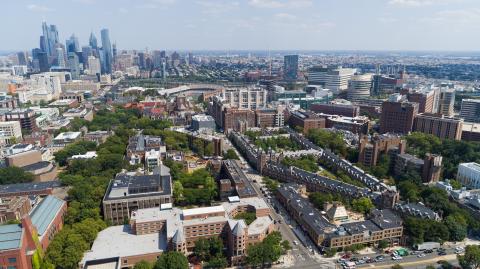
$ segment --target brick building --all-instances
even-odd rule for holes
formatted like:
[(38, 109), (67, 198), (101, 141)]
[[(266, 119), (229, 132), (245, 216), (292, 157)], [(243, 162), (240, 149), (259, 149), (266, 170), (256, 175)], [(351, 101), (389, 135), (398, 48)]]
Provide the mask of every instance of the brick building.
[(297, 127), (302, 129), (304, 134), (309, 133), (307, 132), (311, 129), (325, 128), (326, 126), (326, 122), (325, 118), (319, 116), (314, 113), (307, 111), (291, 111), (290, 114), (288, 122), (289, 122), (290, 126), (297, 128)]
[(131, 213), (137, 209), (158, 207), (162, 204), (172, 202), (172, 185), (170, 173), (170, 169), (164, 165), (154, 168), (152, 175), (138, 175), (134, 172), (124, 173), (120, 173), (116, 175), (115, 179), (111, 180), (102, 202), (103, 208), (104, 219), (113, 224), (121, 224), (130, 217)]
[[(195, 241), (201, 238), (221, 237), (224, 243), (229, 260), (232, 265), (242, 264), (248, 246), (261, 241), (275, 229), (274, 222), (270, 215), (270, 209), (264, 200), (256, 197), (241, 199), (237, 197), (230, 197), (229, 201), (216, 206), (204, 207), (189, 209), (172, 208), (171, 204), (163, 204), (159, 207), (140, 209), (132, 212), (129, 225), (110, 227), (100, 232), (90, 251), (86, 252), (80, 264), (80, 268), (85, 268), (94, 264), (114, 264), (122, 268), (131, 268), (138, 262), (142, 260), (153, 262), (164, 252), (170, 250), (182, 252), (187, 254), (194, 250)], [(242, 219), (235, 219), (235, 216), (243, 212), (255, 213), (256, 219), (249, 225)]]
[(391, 211), (387, 209), (381, 210), (376, 209), (363, 221), (352, 222), (339, 225), (332, 223), (327, 219), (327, 216), (314, 207), (302, 194), (302, 187), (296, 184), (289, 183), (280, 187), (277, 194), (280, 203), (284, 206), (287, 211), (302, 227), (315, 244), (320, 247), (334, 249), (343, 248), (358, 244), (377, 245), (381, 240), (386, 240), (392, 245), (398, 244), (403, 233), (402, 220)]
[(401, 154), (405, 152), (406, 146), (406, 142), (401, 137), (396, 135), (385, 134), (383, 135), (378, 135), (374, 136), (370, 139), (366, 136), (362, 137), (359, 142), (359, 162), (366, 166), (374, 166), (376, 165), (381, 154), (388, 154), (392, 151)]
[(32, 269), (32, 257), (36, 250), (40, 248), (45, 251), (56, 233), (58, 233), (63, 227), (63, 218), (66, 212), (67, 206), (66, 202), (52, 196), (47, 196), (27, 215), (22, 218), (20, 224), (0, 225), (0, 266), (3, 268)]
[(446, 117), (442, 115), (437, 115), (429, 114), (423, 113), (425, 114), (418, 114), (415, 118), (413, 129), (413, 131), (417, 132), (421, 132), (427, 134), (431, 134), (440, 138), (445, 139), (460, 140), (462, 136), (463, 120), (459, 118), (450, 117)]
[(418, 113), (418, 103), (402, 102), (393, 102), (387, 101), (382, 104), (382, 110), (380, 120), (380, 133), (393, 133), (408, 134), (412, 129), (415, 117)]

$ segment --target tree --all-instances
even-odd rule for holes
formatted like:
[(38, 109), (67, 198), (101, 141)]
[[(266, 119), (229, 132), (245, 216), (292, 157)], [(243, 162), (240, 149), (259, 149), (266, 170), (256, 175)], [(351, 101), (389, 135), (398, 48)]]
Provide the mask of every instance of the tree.
[(195, 241), (194, 251), (193, 252), (196, 257), (201, 261), (205, 261), (209, 258), (210, 254), (210, 247), (209, 240), (204, 238), (200, 238), (199, 240)]
[(362, 198), (354, 199), (352, 202), (352, 209), (357, 212), (366, 214), (370, 212), (374, 207), (373, 203), (370, 198), (366, 197), (360, 197)]
[(247, 249), (247, 254), (246, 261), (248, 265), (255, 266), (265, 266), (271, 264), (279, 259), (281, 255), (285, 253), (286, 249), (284, 248), (284, 244), (282, 244), (281, 235), (278, 231), (275, 231), (270, 234), (260, 243), (248, 246)]
[(33, 174), (26, 172), (22, 169), (18, 167), (12, 166), (8, 167), (2, 168), (0, 170), (0, 184), (11, 184), (20, 183), (31, 182), (35, 179), (34, 178)]
[(226, 268), (228, 265), (227, 258), (222, 255), (218, 255), (216, 256), (211, 258), (203, 267), (204, 268)]
[(480, 268), (480, 246), (476, 245), (467, 245), (465, 249), (465, 254), (463, 255), (458, 255), (459, 264), (460, 264), (462, 268), (467, 269), (476, 269)]
[(188, 269), (188, 261), (184, 254), (183, 254), (179, 252), (172, 251), (162, 254), (155, 264), (153, 268), (156, 269)]
[(230, 149), (229, 148), (225, 154), (224, 154), (223, 158), (226, 159), (231, 159), (238, 160), (239, 158), (235, 151), (236, 150)]
[(255, 212), (242, 212), (237, 214), (236, 214), (234, 218), (237, 219), (244, 219), (247, 225), (250, 225), (254, 220), (255, 222), (256, 216)]
[(135, 264), (134, 269), (152, 269), (153, 265), (148, 262), (144, 260), (141, 261)]
[(173, 192), (174, 199), (175, 201), (179, 201), (183, 200), (184, 190), (182, 183), (178, 180), (176, 181), (174, 181)]
[(378, 248), (381, 249), (387, 248), (390, 244), (387, 240), (381, 240), (378, 244)]
[(403, 181), (398, 184), (398, 188), (403, 199), (403, 200), (411, 202), (416, 202), (420, 200), (420, 191), (418, 185), (415, 184), (409, 181)]
[(450, 236), (450, 240), (455, 241), (462, 241), (467, 235), (467, 223), (465, 219), (462, 215), (458, 214), (453, 214), (455, 215), (449, 215), (449, 216), (445, 218), (445, 224), (447, 227), (449, 231)]

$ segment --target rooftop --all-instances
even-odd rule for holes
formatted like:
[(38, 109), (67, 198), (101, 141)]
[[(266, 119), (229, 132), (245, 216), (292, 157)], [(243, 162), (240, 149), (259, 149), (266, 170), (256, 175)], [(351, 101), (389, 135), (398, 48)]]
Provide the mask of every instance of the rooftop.
[(19, 248), (21, 243), (22, 233), (23, 233), (22, 228), (19, 224), (12, 224), (10, 225), (0, 225), (0, 250), (4, 250), (15, 249)]
[(480, 164), (473, 162), (469, 162), (471, 163), (462, 163), (458, 166), (461, 166), (469, 169), (474, 170), (478, 172), (480, 172)]
[(105, 196), (105, 200), (122, 199), (132, 197), (152, 196), (161, 195), (169, 195), (172, 193), (171, 184), (170, 169), (162, 164), (155, 168), (152, 175), (137, 174), (134, 172), (124, 173), (120, 173), (116, 175), (115, 179), (113, 179), (109, 187)]
[(155, 233), (151, 234), (137, 235), (131, 233), (128, 225), (122, 225), (118, 226), (112, 226), (100, 231), (92, 246), (90, 251), (86, 252), (80, 264), (84, 264), (88, 261), (91, 261), (116, 257), (123, 257), (141, 255), (166, 251), (167, 247), (166, 238), (164, 234)]
[(47, 182), (42, 182), (24, 183), (1, 185), (0, 186), (0, 194), (4, 194), (21, 192), (25, 192), (40, 191), (48, 189), (56, 188), (61, 187), (61, 183), (58, 181), (49, 181)]
[(194, 115), (193, 117), (192, 115), (192, 120), (199, 121), (214, 121), (213, 117), (209, 115)]
[(53, 196), (50, 195), (45, 198), (31, 211), (30, 216), (33, 224), (37, 229), (39, 236), (42, 237), (47, 229), (50, 225), (59, 211), (66, 202)]
[(65, 132), (61, 133), (54, 138), (56, 140), (60, 140), (69, 139), (67, 140), (75, 139), (81, 136), (81, 132)]

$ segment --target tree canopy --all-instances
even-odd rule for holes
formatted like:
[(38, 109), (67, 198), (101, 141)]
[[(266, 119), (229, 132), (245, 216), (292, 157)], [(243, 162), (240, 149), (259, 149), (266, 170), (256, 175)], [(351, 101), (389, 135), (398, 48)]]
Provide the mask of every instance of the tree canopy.
[(156, 262), (153, 268), (156, 269), (188, 269), (188, 261), (186, 257), (182, 253), (173, 251), (169, 251), (161, 255), (159, 259)]
[(290, 246), (282, 241), (280, 232), (276, 231), (270, 234), (260, 243), (248, 246), (247, 249), (247, 254), (246, 261), (248, 265), (256, 267), (257, 266), (261, 266), (263, 267), (277, 261), (280, 257), (282, 255), (287, 251)]
[(22, 168), (11, 166), (13, 167), (10, 167), (0, 168), (0, 184), (8, 184), (23, 183), (32, 182), (34, 179), (34, 175), (28, 172), (25, 172)]

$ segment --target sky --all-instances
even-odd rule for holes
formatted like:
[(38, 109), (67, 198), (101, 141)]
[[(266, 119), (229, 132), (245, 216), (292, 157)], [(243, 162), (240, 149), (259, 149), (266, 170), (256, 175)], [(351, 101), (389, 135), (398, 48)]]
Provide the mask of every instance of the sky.
[(0, 50), (28, 50), (38, 46), (42, 20), (57, 25), (62, 43), (73, 33), (79, 38), (81, 45), (87, 44), (89, 35), (93, 31), (100, 42), (100, 29), (109, 28), (112, 42), (116, 42), (119, 49), (215, 50), (397, 50), (480, 51), (480, 0), (229, 0), (37, 0), (0, 0), (2, 24), (0, 28)]

